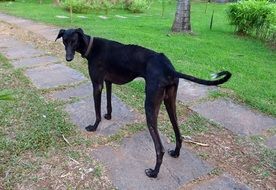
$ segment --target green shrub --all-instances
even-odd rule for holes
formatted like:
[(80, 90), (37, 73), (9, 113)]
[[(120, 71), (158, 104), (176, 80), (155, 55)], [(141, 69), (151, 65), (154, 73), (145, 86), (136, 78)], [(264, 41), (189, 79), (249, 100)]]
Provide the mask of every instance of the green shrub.
[(233, 3), (229, 5), (227, 13), (228, 13), (228, 17), (230, 20), (230, 24), (236, 26), (236, 32), (240, 34), (246, 34), (254, 32), (258, 33), (259, 32), (264, 28), (265, 28), (270, 26), (271, 18), (274, 14), (273, 12), (275, 8), (275, 6), (267, 1), (246, 0), (242, 0), (237, 3)]
[(274, 13), (270, 15), (268, 19), (270, 24), (269, 23), (269, 28), (268, 26), (265, 36), (264, 34), (264, 38), (268, 39), (268, 40), (274, 44), (276, 44), (276, 5), (272, 5), (274, 6), (273, 12)]
[(276, 43), (276, 25), (272, 25), (269, 29), (268, 32), (267, 39), (272, 43), (275, 45)]
[(125, 4), (127, 10), (128, 10), (135, 13), (139, 13), (143, 12), (150, 7), (150, 2), (147, 0), (129, 0), (125, 2), (126, 6)]
[(150, 7), (150, 1), (148, 0), (65, 0), (62, 4), (64, 8), (68, 11), (70, 11), (70, 7), (72, 6), (72, 12), (75, 13), (86, 13), (92, 10), (104, 10), (107, 15), (109, 9), (116, 8), (121, 9), (123, 8), (135, 13), (139, 13), (143, 12)]
[(108, 9), (109, 10), (115, 6), (118, 2), (117, 1), (105, 0), (91, 0), (91, 5), (94, 10), (105, 10), (106, 14), (108, 13)]
[(72, 12), (75, 13), (85, 13), (89, 12), (93, 8), (90, 1), (84, 0), (65, 0), (62, 5), (63, 5), (64, 8), (68, 11), (70, 11), (70, 7), (72, 6)]
[(265, 0), (242, 0), (237, 3), (233, 3), (229, 5), (227, 12), (228, 17), (230, 21), (230, 24), (235, 26), (235, 32), (241, 35), (252, 35), (262, 39), (268, 40), (274, 44), (276, 43), (276, 6), (275, 4)]
[(109, 9), (116, 7), (116, 8), (120, 8), (123, 7), (124, 2), (123, 1), (115, 0), (65, 0), (63, 4), (63, 6), (66, 10), (70, 11), (70, 6), (72, 6), (72, 9), (73, 13), (86, 13), (92, 10), (98, 10), (96, 11), (103, 10), (106, 12), (107, 15)]

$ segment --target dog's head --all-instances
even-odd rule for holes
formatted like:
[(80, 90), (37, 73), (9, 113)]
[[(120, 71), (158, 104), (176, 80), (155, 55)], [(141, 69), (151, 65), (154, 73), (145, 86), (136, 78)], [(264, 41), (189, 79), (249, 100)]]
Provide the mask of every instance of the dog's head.
[(82, 29), (80, 28), (76, 29), (70, 29), (66, 30), (62, 29), (60, 30), (55, 41), (60, 38), (62, 37), (63, 43), (65, 47), (66, 55), (66, 60), (68, 61), (72, 61), (74, 58), (75, 52), (81, 53), (82, 55), (85, 51), (85, 49), (87, 42), (85, 41), (87, 41), (86, 37)]

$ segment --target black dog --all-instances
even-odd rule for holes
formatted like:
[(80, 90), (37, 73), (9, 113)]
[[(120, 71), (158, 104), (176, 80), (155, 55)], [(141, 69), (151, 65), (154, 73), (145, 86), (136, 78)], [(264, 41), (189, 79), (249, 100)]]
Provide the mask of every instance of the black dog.
[(107, 120), (111, 119), (112, 106), (111, 105), (111, 89), (112, 83), (121, 85), (129, 82), (138, 77), (144, 77), (146, 85), (145, 91), (146, 93), (145, 108), (147, 124), (152, 138), (154, 142), (156, 153), (156, 164), (154, 169), (145, 169), (146, 176), (157, 178), (162, 161), (164, 150), (157, 129), (157, 118), (160, 106), (163, 100), (167, 111), (175, 133), (176, 141), (176, 148), (168, 152), (170, 156), (177, 158), (179, 156), (182, 143), (182, 140), (177, 121), (176, 110), (176, 98), (179, 78), (183, 78), (200, 84), (209, 85), (218, 85), (224, 83), (232, 76), (228, 71), (223, 71), (215, 75), (215, 78), (224, 76), (223, 78), (212, 81), (199, 79), (176, 71), (168, 58), (162, 53), (158, 53), (148, 49), (135, 45), (127, 45), (101, 38), (95, 37), (91, 37), (83, 33), (83, 29), (76, 29), (60, 30), (56, 40), (62, 37), (66, 52), (66, 61), (72, 61), (76, 51), (88, 60), (88, 65), (89, 73), (93, 86), (93, 92), (96, 116), (96, 120), (94, 124), (86, 127), (86, 131), (95, 131), (101, 120), (101, 95), (104, 81), (106, 85), (107, 99), (107, 112), (104, 116)]

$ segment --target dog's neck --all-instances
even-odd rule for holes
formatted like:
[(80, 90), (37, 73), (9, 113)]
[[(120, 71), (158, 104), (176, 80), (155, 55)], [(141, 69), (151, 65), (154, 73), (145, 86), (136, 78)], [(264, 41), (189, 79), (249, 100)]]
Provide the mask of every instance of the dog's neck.
[(83, 58), (88, 58), (89, 55), (91, 51), (93, 43), (93, 37), (86, 35), (85, 34), (85, 39), (84, 41), (86, 49), (82, 51), (81, 55), (82, 55)]

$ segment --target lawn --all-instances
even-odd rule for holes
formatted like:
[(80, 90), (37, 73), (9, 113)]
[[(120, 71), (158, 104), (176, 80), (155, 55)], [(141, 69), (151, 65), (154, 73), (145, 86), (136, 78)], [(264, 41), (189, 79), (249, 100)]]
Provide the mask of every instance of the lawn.
[[(0, 101), (0, 164), (0, 172), (1, 176), (7, 175), (7, 181), (3, 184), (8, 188), (10, 180), (20, 181), (22, 176), (14, 174), (17, 172), (14, 168), (20, 168), (18, 161), (21, 155), (28, 150), (32, 150), (33, 152), (42, 151), (54, 146), (59, 148), (63, 144), (61, 136), (62, 134), (67, 135), (74, 132), (72, 125), (64, 121), (64, 117), (60, 112), (56, 110), (54, 104), (46, 103), (38, 91), (32, 88), (31, 87), (30, 83), (20, 70), (13, 69), (12, 67), (4, 57), (0, 55), (0, 77), (2, 82), (0, 85), (0, 89), (3, 89), (13, 95), (13, 100), (9, 101)], [(9, 178), (11, 176), (18, 176), (17, 180)], [(9, 170), (11, 175), (6, 174), (3, 172)]]
[[(0, 10), (15, 15), (60, 26), (64, 28), (75, 27), (81, 27), (90, 35), (103, 37), (129, 44), (137, 44), (166, 54), (171, 60), (177, 70), (200, 77), (208, 79), (210, 74), (223, 70), (227, 70), (233, 73), (232, 79), (227, 83), (222, 85), (227, 95), (235, 98), (239, 101), (244, 102), (256, 109), (271, 115), (276, 115), (276, 77), (276, 57), (275, 50), (268, 47), (265, 43), (255, 39), (247, 37), (239, 37), (233, 34), (233, 27), (229, 26), (225, 12), (226, 4), (208, 4), (207, 14), (205, 11), (205, 3), (192, 2), (192, 25), (193, 35), (171, 34), (170, 29), (174, 18), (175, 8), (175, 3), (171, 2), (166, 4), (164, 16), (161, 18), (161, 3), (155, 0), (147, 12), (140, 14), (134, 14), (121, 10), (113, 10), (107, 15), (108, 19), (101, 19), (97, 15), (104, 15), (104, 12), (93, 12), (85, 15), (88, 19), (78, 18), (79, 14), (74, 14), (72, 23), (67, 19), (59, 19), (55, 15), (64, 15), (69, 16), (69, 14), (62, 9), (51, 4), (52, 1), (46, 1), (42, 4), (38, 4), (37, 1), (17, 1), (14, 3), (0, 2)], [(209, 28), (211, 14), (214, 9), (215, 13), (212, 31)], [(134, 83), (129, 88), (141, 88)], [(125, 19), (114, 16), (119, 15), (127, 17)]]

